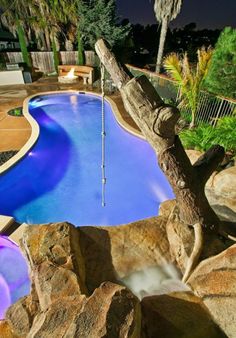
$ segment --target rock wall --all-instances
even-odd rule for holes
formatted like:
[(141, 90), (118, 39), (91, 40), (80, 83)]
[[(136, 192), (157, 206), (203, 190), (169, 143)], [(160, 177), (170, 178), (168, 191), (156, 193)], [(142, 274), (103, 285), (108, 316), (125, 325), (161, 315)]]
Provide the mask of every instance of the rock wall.
[[(222, 220), (224, 220), (232, 222), (236, 222), (236, 167), (235, 163), (231, 166), (227, 167), (227, 162), (223, 163), (227, 168), (221, 168), (222, 170), (214, 172), (208, 181), (205, 188), (205, 192), (208, 199), (212, 207)], [(193, 150), (187, 150), (186, 152), (192, 164), (197, 161), (197, 159), (203, 154), (199, 151)]]
[[(30, 266), (32, 284), (30, 295), (21, 299), (8, 309), (5, 321), (0, 322), (0, 337), (31, 338), (98, 338), (102, 337), (115, 338), (131, 337), (154, 338), (212, 338), (235, 337), (236, 331), (235, 317), (236, 304), (234, 296), (236, 257), (235, 246), (231, 247), (219, 255), (202, 262), (191, 277), (189, 283), (196, 295), (191, 292), (172, 292), (168, 289), (168, 294), (145, 297), (140, 302), (128, 288), (123, 285), (120, 279), (135, 271), (140, 271), (145, 267), (155, 267), (174, 263), (184, 270), (186, 259), (192, 250), (188, 232), (182, 242), (177, 240), (176, 253), (180, 247), (183, 256), (175, 263), (175, 254), (170, 251), (169, 244), (178, 220), (173, 208), (175, 202), (166, 202), (161, 207), (161, 216), (117, 227), (87, 227), (75, 228), (67, 223), (29, 226), (23, 236), (22, 247)], [(227, 285), (223, 287), (223, 281), (227, 279)]]

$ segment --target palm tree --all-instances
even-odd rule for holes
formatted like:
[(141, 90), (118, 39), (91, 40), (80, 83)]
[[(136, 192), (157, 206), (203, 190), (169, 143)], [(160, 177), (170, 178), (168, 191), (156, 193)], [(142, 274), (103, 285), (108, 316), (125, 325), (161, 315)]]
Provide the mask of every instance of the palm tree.
[(182, 3), (182, 0), (155, 0), (154, 7), (155, 14), (157, 19), (157, 21), (161, 23), (161, 30), (159, 46), (156, 65), (156, 72), (159, 73), (160, 71), (161, 64), (166, 36), (169, 23), (174, 19), (176, 18), (180, 11)]
[(8, 28), (11, 33), (15, 36), (18, 35), (21, 50), (24, 62), (26, 62), (29, 67), (31, 67), (31, 62), (30, 57), (27, 50), (27, 40), (30, 40), (31, 36), (31, 31), (30, 27), (25, 19), (26, 17), (30, 15), (29, 9), (24, 0), (15, 0), (10, 6), (8, 1), (4, 0), (0, 0), (0, 6), (3, 11), (1, 17), (1, 22), (4, 26)]
[(165, 58), (163, 63), (165, 68), (167, 72), (175, 81), (180, 90), (180, 106), (188, 108), (191, 110), (192, 120), (191, 118), (190, 128), (193, 128), (195, 125), (196, 115), (198, 107), (200, 94), (201, 86), (207, 74), (209, 67), (212, 54), (212, 49), (206, 49), (203, 47), (197, 51), (198, 61), (196, 66), (191, 65), (188, 58), (186, 53), (182, 56), (176, 53), (172, 53)]

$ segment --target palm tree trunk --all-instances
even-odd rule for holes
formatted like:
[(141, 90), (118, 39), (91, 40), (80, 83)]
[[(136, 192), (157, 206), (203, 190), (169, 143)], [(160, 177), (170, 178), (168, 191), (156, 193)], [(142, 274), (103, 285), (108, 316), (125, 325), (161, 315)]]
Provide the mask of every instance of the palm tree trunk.
[(196, 115), (197, 111), (195, 110), (193, 111), (192, 112), (191, 117), (191, 121), (189, 127), (189, 129), (191, 129), (195, 128), (196, 124)]
[(162, 59), (164, 48), (165, 41), (168, 27), (168, 23), (167, 19), (165, 19), (162, 21), (161, 30), (160, 39), (158, 52), (156, 66), (156, 72), (159, 73), (160, 73), (160, 71)]
[(46, 28), (45, 31), (45, 37), (47, 49), (49, 52), (51, 49), (51, 42), (49, 30)]
[(40, 32), (39, 36), (38, 34), (37, 44), (37, 48), (40, 50), (46, 51), (47, 50), (47, 46), (45, 36), (45, 34)]

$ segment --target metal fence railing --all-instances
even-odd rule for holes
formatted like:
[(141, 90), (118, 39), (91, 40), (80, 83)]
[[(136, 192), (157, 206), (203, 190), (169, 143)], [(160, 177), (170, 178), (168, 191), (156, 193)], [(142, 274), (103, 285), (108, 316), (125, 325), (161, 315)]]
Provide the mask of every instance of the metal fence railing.
[[(199, 99), (198, 107), (196, 115), (196, 124), (205, 123), (211, 124), (215, 128), (218, 119), (227, 116), (236, 116), (236, 101), (229, 99), (223, 97), (215, 96), (207, 92), (201, 91)], [(127, 66), (130, 72), (135, 76), (146, 75), (156, 89), (159, 95), (164, 99), (170, 99), (177, 100), (179, 91), (174, 81), (165, 76), (154, 73), (147, 70), (138, 68), (127, 64)], [(183, 117), (189, 120), (191, 119), (191, 112), (190, 108), (181, 109), (181, 113)]]
[[(202, 91), (200, 95), (196, 117), (196, 123), (209, 123), (214, 126), (216, 125), (218, 119), (222, 117), (236, 115), (236, 101), (225, 98), (212, 95)], [(156, 89), (159, 95), (164, 99), (170, 99), (177, 101), (179, 90), (174, 81), (167, 77), (148, 70), (139, 68), (131, 65), (126, 65), (131, 73), (135, 76), (146, 75)], [(33, 66), (37, 68), (44, 73), (49, 73), (54, 71), (53, 52), (30, 52)], [(77, 51), (60, 51), (59, 53), (61, 64), (76, 64), (77, 58)], [(14, 63), (22, 62), (23, 60), (21, 52), (8, 52), (7, 55), (9, 62)], [(96, 64), (96, 54), (92, 51), (85, 51), (85, 64), (93, 66)], [(191, 113), (190, 109), (186, 108), (180, 110), (183, 117), (190, 120), (191, 118)]]
[(145, 75), (153, 85), (157, 91), (160, 96), (165, 99), (171, 99), (176, 100), (178, 93), (178, 89), (175, 84), (176, 83), (165, 76), (162, 76), (156, 74), (156, 73), (143, 69), (138, 68), (130, 65), (126, 65), (130, 72), (135, 76)]
[(227, 116), (233, 116), (236, 112), (236, 102), (225, 98), (212, 95), (206, 92), (201, 92), (200, 95), (197, 113), (196, 116), (196, 122), (199, 123), (203, 122), (205, 123), (209, 123), (213, 126), (217, 125), (217, 120), (220, 118)]

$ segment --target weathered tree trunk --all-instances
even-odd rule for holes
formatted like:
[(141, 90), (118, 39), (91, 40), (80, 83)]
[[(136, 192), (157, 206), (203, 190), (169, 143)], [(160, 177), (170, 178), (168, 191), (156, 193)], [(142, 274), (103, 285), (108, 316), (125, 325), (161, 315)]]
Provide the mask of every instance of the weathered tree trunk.
[(67, 39), (65, 41), (65, 47), (66, 51), (73, 51), (73, 42), (72, 44), (71, 40)]
[(45, 27), (45, 31), (44, 35), (45, 33), (45, 39), (48, 52), (49, 51), (51, 51), (51, 42), (49, 30), (46, 28)]
[(218, 233), (219, 220), (215, 213), (210, 206), (204, 192), (205, 183), (224, 156), (224, 149), (220, 146), (214, 146), (209, 150), (192, 166), (177, 135), (175, 135), (175, 126), (180, 114), (177, 108), (165, 104), (157, 93), (155, 89), (145, 76), (134, 79), (125, 67), (118, 63), (114, 55), (109, 49), (103, 40), (99, 40), (95, 45), (96, 51), (99, 57), (119, 89), (121, 93), (125, 107), (141, 130), (143, 134), (156, 152), (159, 164), (169, 181), (174, 191), (182, 220), (187, 225), (201, 224), (204, 233)]
[(159, 73), (160, 73), (160, 71), (162, 60), (164, 50), (164, 46), (167, 32), (168, 26), (168, 21), (169, 20), (165, 19), (162, 21), (161, 28), (160, 39), (159, 43), (157, 59), (156, 66), (156, 72)]

